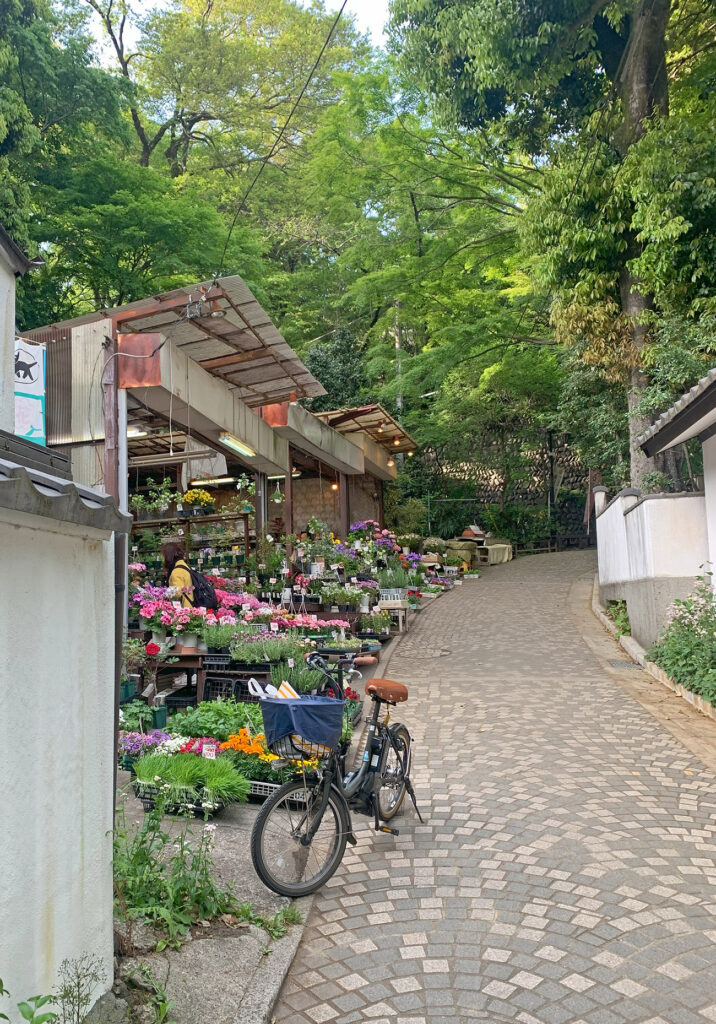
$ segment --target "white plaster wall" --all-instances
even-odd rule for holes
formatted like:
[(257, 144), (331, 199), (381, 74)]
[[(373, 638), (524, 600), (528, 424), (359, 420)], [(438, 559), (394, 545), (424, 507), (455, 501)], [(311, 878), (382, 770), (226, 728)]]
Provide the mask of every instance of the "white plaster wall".
[(709, 556), (706, 522), (706, 509), (704, 496), (699, 494), (679, 495), (681, 496), (648, 499), (633, 507), (625, 516), (626, 534), (631, 579), (695, 576), (700, 573)]
[[(696, 577), (709, 558), (706, 507), (703, 494), (686, 494), (670, 497), (653, 496), (638, 503), (634, 495), (617, 497), (597, 519), (597, 538), (600, 585), (665, 577)], [(716, 453), (713, 470), (714, 510), (714, 538), (716, 543)]]
[(623, 580), (628, 577), (629, 556), (627, 546), (624, 512), (636, 499), (632, 496), (626, 498), (618, 495), (596, 520), (599, 580), (601, 585)]
[[(0, 551), (2, 555), (2, 585), (0, 595), (0, 769), (2, 784), (0, 839), (0, 975), (15, 1000), (52, 990), (61, 961), (89, 951), (103, 960), (107, 978), (97, 995), (111, 986), (113, 955), (112, 912), (112, 844), (113, 768), (113, 543), (108, 535), (27, 515), (0, 510)], [(7, 1012), (10, 1002), (0, 999), (0, 1011)]]
[(0, 429), (14, 433), (14, 350), (15, 328), (15, 278), (12, 270), (0, 253)]
[(702, 445), (704, 467), (705, 513), (709, 555), (710, 568), (713, 569), (716, 562), (716, 436), (704, 441)]

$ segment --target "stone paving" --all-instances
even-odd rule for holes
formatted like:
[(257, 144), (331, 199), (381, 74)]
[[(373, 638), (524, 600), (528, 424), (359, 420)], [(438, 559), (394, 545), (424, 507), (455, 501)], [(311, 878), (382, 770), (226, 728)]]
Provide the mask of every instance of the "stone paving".
[(401, 643), (391, 661), (389, 675), (410, 685), (410, 701), (397, 710), (415, 737), (414, 779), (425, 823), (422, 827), (410, 808), (394, 820), (401, 836), (377, 835), (359, 818), (359, 841), (329, 884), (319, 893), (299, 951), (274, 1011), (276, 1021), (297, 1024), (516, 1022), (523, 1024), (704, 1024), (716, 1021), (716, 778), (617, 684), (589, 651), (570, 612), (570, 585), (595, 569), (591, 552), (535, 556), (494, 568), (436, 602)]

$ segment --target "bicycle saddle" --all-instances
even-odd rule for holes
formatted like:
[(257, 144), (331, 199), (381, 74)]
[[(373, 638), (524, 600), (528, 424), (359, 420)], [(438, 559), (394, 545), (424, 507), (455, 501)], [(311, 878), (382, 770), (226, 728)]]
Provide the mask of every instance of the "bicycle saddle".
[(408, 688), (403, 684), (393, 680), (381, 678), (373, 678), (366, 685), (366, 694), (388, 702), (397, 703), (408, 701)]

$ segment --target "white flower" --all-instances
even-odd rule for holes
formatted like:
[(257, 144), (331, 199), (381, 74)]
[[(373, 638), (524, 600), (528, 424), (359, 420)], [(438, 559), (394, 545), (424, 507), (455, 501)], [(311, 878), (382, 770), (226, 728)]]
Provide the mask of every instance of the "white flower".
[(215, 833), (217, 829), (217, 824), (206, 824), (204, 827), (204, 831), (211, 834)]

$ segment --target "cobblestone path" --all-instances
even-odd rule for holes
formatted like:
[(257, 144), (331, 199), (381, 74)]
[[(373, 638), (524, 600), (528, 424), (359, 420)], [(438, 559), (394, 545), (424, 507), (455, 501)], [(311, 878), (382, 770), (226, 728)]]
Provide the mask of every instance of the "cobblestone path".
[(398, 647), (387, 674), (410, 685), (410, 701), (398, 710), (416, 739), (415, 778), (424, 826), (407, 810), (394, 822), (402, 829), (399, 838), (373, 834), (361, 818), (358, 847), (349, 849), (340, 871), (317, 896), (306, 933), (275, 1010), (275, 1021), (308, 1024), (374, 1021), (395, 1024), (443, 1024), (476, 1021), (530, 1024), (705, 1024), (716, 1021), (716, 779), (609, 676), (584, 643), (568, 609), (571, 583), (595, 567), (592, 555), (580, 552), (530, 557), (496, 568), (439, 600)]

